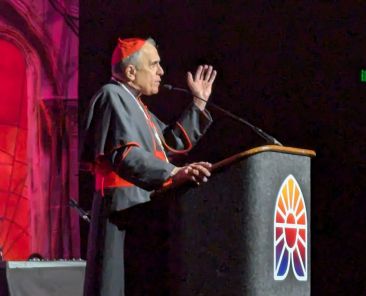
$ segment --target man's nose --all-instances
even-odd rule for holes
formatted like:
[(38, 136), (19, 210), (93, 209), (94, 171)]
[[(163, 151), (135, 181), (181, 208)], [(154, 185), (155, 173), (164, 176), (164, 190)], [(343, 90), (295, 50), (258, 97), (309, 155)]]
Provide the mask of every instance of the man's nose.
[(164, 75), (164, 71), (161, 65), (159, 63), (157, 74), (161, 76)]

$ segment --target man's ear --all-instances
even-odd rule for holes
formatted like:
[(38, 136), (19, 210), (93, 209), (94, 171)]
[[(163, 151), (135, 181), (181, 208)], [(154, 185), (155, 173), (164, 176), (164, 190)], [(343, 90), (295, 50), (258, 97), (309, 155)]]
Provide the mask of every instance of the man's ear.
[(133, 81), (135, 80), (136, 72), (136, 68), (135, 66), (130, 64), (131, 65), (128, 65), (125, 69), (125, 76), (128, 80), (129, 81)]

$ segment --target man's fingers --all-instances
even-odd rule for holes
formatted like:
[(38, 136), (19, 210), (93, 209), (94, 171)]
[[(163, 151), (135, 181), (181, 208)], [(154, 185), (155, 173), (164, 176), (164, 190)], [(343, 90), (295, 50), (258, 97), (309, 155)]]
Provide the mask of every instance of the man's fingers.
[(191, 165), (190, 166), (189, 165), (185, 171), (186, 174), (188, 175), (199, 176), (200, 174), (200, 170), (197, 168)]
[(195, 166), (198, 165), (202, 168), (203, 168), (206, 173), (207, 171), (209, 175), (208, 176), (212, 175), (211, 174), (210, 171), (212, 167), (212, 164), (208, 162), (197, 162), (199, 163), (195, 163), (191, 164)]
[(208, 81), (209, 83), (213, 83), (216, 77), (217, 73), (217, 72), (218, 71), (214, 70), (211, 75), (211, 76)]
[(200, 65), (197, 69), (195, 75), (195, 79), (193, 80), (197, 81), (201, 77), (203, 69), (202, 65)]
[(200, 178), (193, 176), (192, 175), (191, 180), (197, 184), (195, 185), (198, 185), (199, 186), (203, 181), (204, 183), (208, 181), (207, 177), (204, 177), (200, 179)]
[(193, 77), (191, 72), (187, 72), (187, 81), (188, 83), (192, 83), (193, 81)]
[(210, 66), (208, 66), (207, 71), (205, 73), (204, 80), (209, 81), (210, 78), (213, 70), (213, 68), (210, 64)]
[(200, 181), (198, 180), (199, 179), (194, 176), (191, 176), (191, 180), (198, 186), (200, 185)]
[(199, 79), (202, 80), (204, 80), (206, 74), (208, 69), (208, 65), (203, 65), (202, 71)]
[(196, 175), (200, 173), (190, 164), (187, 168), (189, 174), (191, 174)]
[(200, 170), (198, 168), (194, 169), (196, 168), (192, 169), (192, 174), (195, 176), (199, 176), (200, 174)]
[(178, 183), (184, 180), (188, 180), (192, 181), (198, 185), (200, 185), (200, 184), (208, 181), (208, 177), (211, 175), (210, 170), (212, 166), (210, 163), (206, 162), (196, 162), (198, 163), (193, 163), (189, 164), (184, 167), (180, 168), (178, 172), (173, 176), (174, 180), (173, 181)]
[(198, 185), (200, 185), (200, 183), (203, 183), (201, 182), (206, 183), (208, 180), (208, 178), (204, 176), (200, 175), (201, 176), (191, 176), (191, 180), (195, 182)]
[(204, 166), (197, 163), (195, 163), (190, 165), (192, 166), (190, 167), (194, 168), (194, 175), (197, 176), (202, 175), (207, 177), (211, 176), (211, 174), (209, 170)]
[[(211, 83), (215, 80), (217, 73), (217, 71), (213, 69), (213, 66), (211, 65), (200, 65), (197, 69), (194, 76), (194, 81), (203, 80), (208, 82)], [(190, 71), (187, 74), (187, 78), (190, 80), (191, 77), (193, 82), (193, 76)]]
[(212, 164), (208, 162), (198, 162), (197, 164), (201, 165), (208, 169), (211, 169), (212, 168)]

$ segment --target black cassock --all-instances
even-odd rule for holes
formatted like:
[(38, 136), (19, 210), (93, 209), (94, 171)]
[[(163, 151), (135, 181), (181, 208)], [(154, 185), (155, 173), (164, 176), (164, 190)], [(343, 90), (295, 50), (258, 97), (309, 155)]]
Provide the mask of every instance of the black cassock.
[(174, 165), (169, 162), (167, 157), (177, 153), (186, 153), (200, 138), (205, 132), (213, 120), (207, 111), (202, 112), (193, 104), (185, 110), (178, 121), (172, 125), (167, 125), (158, 120), (122, 83), (112, 80), (99, 90), (93, 98), (88, 109), (85, 128), (82, 132), (83, 138), (81, 162), (95, 169), (96, 189), (94, 196), (92, 211), (92, 220), (89, 233), (84, 295), (120, 296), (124, 295), (124, 244), (126, 231), (119, 231), (117, 227), (108, 221), (108, 215), (113, 211), (125, 209), (137, 204), (149, 201), (151, 192), (155, 189), (161, 188), (165, 182), (169, 181)]

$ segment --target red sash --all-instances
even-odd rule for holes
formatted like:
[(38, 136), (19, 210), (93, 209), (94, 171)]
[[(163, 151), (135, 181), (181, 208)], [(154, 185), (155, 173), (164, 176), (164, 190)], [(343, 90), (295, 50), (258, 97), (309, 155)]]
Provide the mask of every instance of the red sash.
[[(113, 171), (109, 168), (105, 167), (104, 168), (102, 163), (96, 166), (100, 168), (96, 170), (95, 177), (95, 189), (101, 191), (101, 195), (104, 196), (104, 189), (106, 188), (125, 187), (130, 187), (135, 186), (134, 184), (120, 177)], [(154, 153), (155, 157), (162, 160), (166, 160), (164, 152), (156, 150)], [(170, 178), (161, 186), (165, 187), (171, 184), (172, 182), (172, 178)]]

